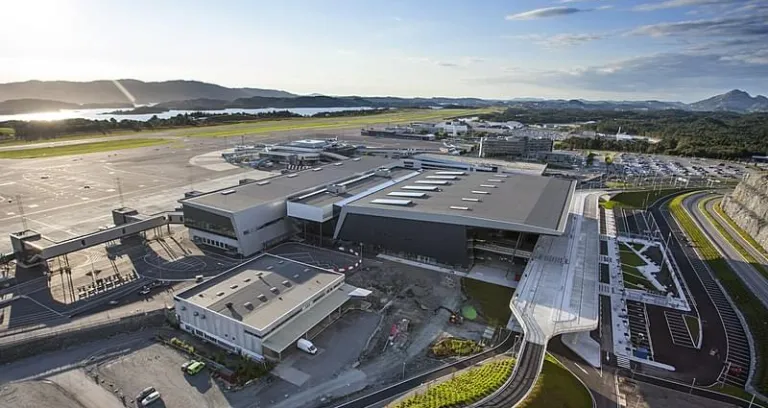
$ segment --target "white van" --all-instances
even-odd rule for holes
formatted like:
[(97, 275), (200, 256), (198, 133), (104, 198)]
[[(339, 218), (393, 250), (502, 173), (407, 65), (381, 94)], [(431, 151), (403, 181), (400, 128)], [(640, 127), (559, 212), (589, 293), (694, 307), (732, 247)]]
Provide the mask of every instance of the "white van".
[(141, 400), (141, 404), (142, 406), (146, 406), (160, 399), (160, 394), (158, 391), (154, 391)]
[(317, 349), (312, 342), (306, 339), (301, 338), (297, 342), (297, 348), (305, 352), (313, 355), (317, 353)]

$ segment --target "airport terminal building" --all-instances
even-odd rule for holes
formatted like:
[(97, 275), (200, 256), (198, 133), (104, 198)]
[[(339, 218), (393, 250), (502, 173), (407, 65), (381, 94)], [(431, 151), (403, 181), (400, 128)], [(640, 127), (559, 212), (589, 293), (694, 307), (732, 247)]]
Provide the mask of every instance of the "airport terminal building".
[(462, 269), (478, 264), (517, 265), (520, 272), (529, 258), (540, 235), (562, 235), (576, 182), (537, 175), (475, 171), (412, 168), (405, 161), (376, 157), (361, 157), (195, 196), (182, 200), (184, 221), (195, 241), (247, 256), (258, 253), (292, 237), (319, 237), (322, 243), (338, 242), (357, 245), (376, 252)]

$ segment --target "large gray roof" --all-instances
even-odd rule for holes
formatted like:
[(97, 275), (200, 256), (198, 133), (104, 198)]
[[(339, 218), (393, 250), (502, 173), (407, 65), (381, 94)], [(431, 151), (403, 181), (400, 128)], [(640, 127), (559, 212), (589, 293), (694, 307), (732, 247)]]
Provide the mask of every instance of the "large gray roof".
[(351, 178), (357, 175), (374, 170), (381, 166), (391, 166), (399, 161), (391, 159), (369, 156), (347, 160), (296, 173), (277, 176), (251, 183), (220, 190), (181, 201), (197, 206), (211, 208), (233, 213), (238, 212), (263, 203), (287, 198), (298, 193), (329, 184)]
[(177, 296), (205, 308), (241, 321), (259, 331), (264, 331), (282, 317), (299, 307), (308, 299), (334, 283), (343, 279), (342, 275), (268, 254), (265, 254), (178, 294)]
[[(427, 171), (419, 175), (360, 199), (346, 205), (343, 211), (350, 213), (467, 225), (550, 234), (560, 234), (565, 230), (566, 216), (575, 185), (573, 181), (541, 176), (518, 174), (501, 175), (493, 173), (474, 172), (456, 176), (456, 180), (447, 180), (445, 185), (424, 184), (445, 178), (445, 171)], [(388, 193), (412, 191), (405, 186), (436, 186), (440, 191), (423, 191), (426, 195), (422, 198), (391, 196)], [(381, 200), (409, 200), (408, 205), (377, 204), (372, 201)]]

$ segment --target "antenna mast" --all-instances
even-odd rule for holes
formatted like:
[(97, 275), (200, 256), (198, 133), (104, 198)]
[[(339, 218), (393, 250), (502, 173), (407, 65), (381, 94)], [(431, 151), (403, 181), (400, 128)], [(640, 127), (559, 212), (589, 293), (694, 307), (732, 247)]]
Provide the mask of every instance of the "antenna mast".
[(28, 225), (27, 220), (25, 216), (23, 204), (21, 195), (16, 195), (17, 206), (18, 208), (22, 223), (23, 228), (24, 232), (28, 230)]

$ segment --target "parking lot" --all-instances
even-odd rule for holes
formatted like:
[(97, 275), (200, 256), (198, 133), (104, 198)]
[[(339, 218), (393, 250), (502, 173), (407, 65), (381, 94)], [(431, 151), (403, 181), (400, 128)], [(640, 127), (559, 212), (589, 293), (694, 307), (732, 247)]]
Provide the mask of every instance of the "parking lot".
[[(687, 178), (700, 177), (726, 179), (738, 179), (743, 175), (744, 167), (738, 164), (706, 159), (693, 159), (677, 157), (652, 155), (644, 155), (628, 153), (621, 153), (614, 162), (622, 173), (633, 176), (644, 176), (662, 178)], [(662, 181), (657, 179), (656, 183)]]
[[(87, 371), (91, 377), (98, 379), (100, 385), (111, 392), (117, 390), (126, 397), (126, 401), (131, 400), (145, 388), (151, 386), (156, 388), (161, 395), (161, 400), (153, 403), (152, 407), (194, 407), (230, 406), (218, 384), (213, 381), (206, 369), (192, 377), (179, 369), (188, 358), (175, 350), (161, 344), (153, 344), (135, 352), (111, 361), (93, 367), (89, 367)], [(139, 406), (134, 402), (128, 402), (127, 406)]]
[(653, 359), (653, 348), (649, 331), (647, 315), (645, 304), (628, 300), (626, 303), (627, 307), (627, 311), (630, 329), (630, 340), (635, 349), (645, 349), (648, 353), (651, 359)]

